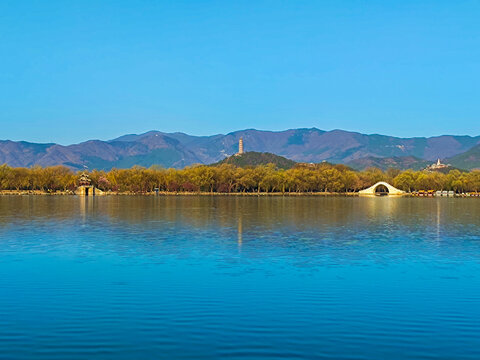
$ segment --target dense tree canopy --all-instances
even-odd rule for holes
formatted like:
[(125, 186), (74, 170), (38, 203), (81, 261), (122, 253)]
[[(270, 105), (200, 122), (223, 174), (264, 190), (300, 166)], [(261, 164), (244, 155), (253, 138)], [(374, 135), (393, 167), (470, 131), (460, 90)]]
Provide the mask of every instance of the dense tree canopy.
[[(446, 174), (432, 172), (407, 170), (402, 172), (391, 168), (385, 172), (375, 168), (371, 168), (361, 172), (354, 171), (343, 165), (326, 164), (300, 165), (288, 170), (278, 169), (273, 164), (242, 168), (229, 164), (224, 164), (217, 166), (194, 166), (179, 170), (154, 167), (149, 168), (135, 167), (128, 169), (113, 169), (107, 172), (95, 170), (88, 172), (94, 186), (105, 191), (141, 193), (153, 192), (157, 187), (160, 191), (171, 192), (219, 192), (223, 193), (248, 192), (354, 192), (367, 187), (379, 181), (386, 181), (405, 191), (430, 190), (451, 190), (458, 192), (480, 191), (480, 171), (463, 172), (453, 170)], [(25, 190), (58, 191), (74, 190), (78, 184), (79, 174), (61, 166), (51, 167), (13, 168), (3, 164), (0, 168), (0, 190)]]

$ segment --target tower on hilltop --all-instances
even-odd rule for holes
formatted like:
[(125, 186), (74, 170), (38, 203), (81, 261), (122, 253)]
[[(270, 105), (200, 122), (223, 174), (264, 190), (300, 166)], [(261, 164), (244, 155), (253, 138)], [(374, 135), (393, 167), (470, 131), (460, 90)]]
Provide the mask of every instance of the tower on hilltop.
[(445, 169), (451, 167), (451, 165), (447, 164), (443, 164), (439, 158), (437, 161), (437, 162), (431, 165), (426, 167), (425, 170), (430, 171), (440, 170)]
[(242, 136), (239, 140), (239, 145), (238, 143), (239, 148), (238, 149), (238, 153), (239, 155), (244, 153), (243, 137), (242, 139)]

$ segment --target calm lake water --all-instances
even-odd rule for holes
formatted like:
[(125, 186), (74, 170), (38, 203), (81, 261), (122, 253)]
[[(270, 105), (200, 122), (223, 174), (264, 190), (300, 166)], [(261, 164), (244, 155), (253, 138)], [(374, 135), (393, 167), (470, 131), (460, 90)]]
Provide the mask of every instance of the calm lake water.
[(480, 359), (480, 199), (456, 199), (309, 197), (102, 197), (91, 199), (55, 196), (2, 196), (0, 200), (0, 359), (401, 359)]

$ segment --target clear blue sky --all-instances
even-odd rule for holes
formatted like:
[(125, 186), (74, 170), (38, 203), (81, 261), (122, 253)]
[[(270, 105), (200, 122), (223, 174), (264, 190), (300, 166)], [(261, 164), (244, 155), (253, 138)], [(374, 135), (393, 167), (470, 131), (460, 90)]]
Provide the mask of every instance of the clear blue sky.
[(223, 133), (246, 128), (277, 130), (301, 127), (335, 128), (400, 136), (426, 136), (446, 133), (480, 135), (480, 1), (219, 1), (87, 1), (35, 1), (1, 0), (0, 8), (0, 139), (22, 140), (68, 144), (93, 138), (108, 139), (127, 133), (138, 133), (153, 129), (170, 132), (179, 131), (200, 135)]

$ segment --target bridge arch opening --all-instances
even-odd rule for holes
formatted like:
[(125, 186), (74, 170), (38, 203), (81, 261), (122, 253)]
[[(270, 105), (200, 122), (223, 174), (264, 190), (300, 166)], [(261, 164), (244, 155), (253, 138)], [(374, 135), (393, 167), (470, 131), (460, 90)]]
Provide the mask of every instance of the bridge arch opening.
[(379, 184), (375, 189), (375, 194), (378, 195), (382, 196), (383, 195), (387, 195), (389, 194), (389, 190), (388, 189), (385, 185), (381, 184)]

